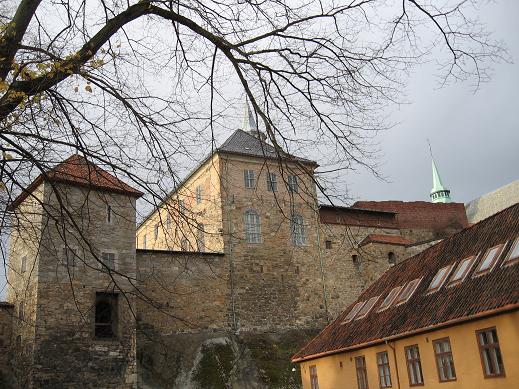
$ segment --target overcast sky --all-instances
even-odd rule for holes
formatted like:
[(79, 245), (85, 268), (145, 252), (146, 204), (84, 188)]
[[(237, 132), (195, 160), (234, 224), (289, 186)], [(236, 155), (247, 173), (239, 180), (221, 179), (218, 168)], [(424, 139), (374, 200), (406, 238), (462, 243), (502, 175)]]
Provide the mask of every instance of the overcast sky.
[(429, 194), (432, 184), (431, 165), (426, 138), (430, 139), (436, 163), (444, 183), (450, 190), (454, 201), (467, 202), (519, 178), (519, 1), (503, 0), (486, 6), (481, 18), (495, 34), (496, 38), (504, 40), (514, 61), (512, 65), (505, 63), (496, 65), (492, 80), (484, 85), (474, 94), (472, 85), (467, 83), (453, 85), (439, 89), (435, 77), (435, 66), (431, 64), (416, 69), (409, 81), (408, 98), (411, 104), (400, 107), (392, 117), (401, 124), (388, 131), (379, 135), (378, 142), (383, 153), (380, 171), (390, 182), (379, 181), (366, 171), (360, 171), (356, 174), (352, 174), (346, 179), (350, 195), (358, 199), (373, 200), (429, 200)]

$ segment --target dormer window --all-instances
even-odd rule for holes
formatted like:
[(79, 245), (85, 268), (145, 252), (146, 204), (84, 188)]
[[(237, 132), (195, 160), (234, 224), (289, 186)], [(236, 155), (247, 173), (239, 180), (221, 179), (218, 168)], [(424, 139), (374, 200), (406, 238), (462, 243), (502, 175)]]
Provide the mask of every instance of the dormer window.
[(514, 264), (519, 262), (519, 236), (512, 241), (512, 242), (509, 250), (506, 256), (502, 266), (506, 266)]
[(399, 293), (402, 290), (403, 286), (397, 286), (391, 290), (382, 303), (378, 310), (378, 312), (382, 311), (388, 308), (392, 304), (396, 297)]
[(365, 301), (361, 301), (363, 302), (358, 302), (348, 314), (345, 318), (342, 324), (345, 324), (353, 320), (354, 318), (360, 310), (361, 310), (365, 303)]
[(111, 205), (107, 205), (106, 208), (106, 221), (108, 224), (112, 224), (113, 220), (113, 211)]
[(395, 305), (399, 305), (404, 303), (408, 301), (414, 293), (416, 290), (421, 280), (421, 278), (409, 282), (403, 289), (398, 296), (395, 301)]
[(428, 287), (427, 292), (430, 293), (434, 292), (440, 289), (444, 283), (451, 271), (454, 265), (455, 264), (451, 264), (442, 268), (438, 271)]
[(371, 310), (378, 300), (380, 296), (376, 296), (371, 298), (370, 298), (358, 313), (358, 314), (355, 318), (355, 320), (361, 319), (367, 316)]
[(499, 244), (487, 250), (484, 254), (473, 276), (477, 276), (489, 273), (494, 267), (499, 257), (503, 247), (503, 244)]
[(448, 286), (450, 286), (458, 284), (462, 282), (465, 278), (472, 267), (475, 261), (476, 256), (472, 256), (462, 260), (457, 267), (449, 281)]

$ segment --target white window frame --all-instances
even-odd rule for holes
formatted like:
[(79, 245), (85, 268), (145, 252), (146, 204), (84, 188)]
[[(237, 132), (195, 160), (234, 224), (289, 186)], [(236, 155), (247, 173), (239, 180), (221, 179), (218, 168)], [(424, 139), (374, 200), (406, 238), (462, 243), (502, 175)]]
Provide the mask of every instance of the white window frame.
[(519, 249), (519, 237), (515, 237), (517, 238), (511, 240), (510, 248), (509, 249), (503, 261), (501, 266), (503, 267), (510, 266), (519, 262), (519, 253), (516, 257), (512, 257), (512, 253), (517, 246)]
[[(247, 243), (256, 244), (262, 243), (261, 223), (261, 219), (259, 214), (256, 210), (252, 209), (247, 209), (244, 213), (245, 235), (245, 239)], [(254, 220), (250, 219), (254, 217)]]
[[(450, 276), (449, 281), (446, 286), (447, 287), (451, 287), (457, 285), (458, 285), (464, 281), (474, 266), (476, 262), (477, 257), (474, 255), (467, 257), (459, 261), (458, 265), (455, 268)], [(464, 272), (459, 279), (454, 279), (461, 267), (466, 261), (470, 261), (470, 262)]]
[[(408, 282), (402, 289), (398, 295), (395, 300), (395, 306), (398, 306), (403, 304), (409, 301), (416, 291), (418, 287), (421, 283), (423, 277), (415, 279), (414, 279)], [(404, 299), (400, 301), (399, 300), (401, 295), (408, 290), (408, 288), (412, 283), (416, 283), (410, 288), (412, 288), (409, 294), (409, 296)]]
[(253, 189), (255, 186), (255, 174), (254, 170), (249, 169), (245, 169), (244, 172), (244, 184), (245, 188), (249, 189)]
[(298, 193), (298, 177), (295, 175), (288, 175), (287, 180), (287, 188), (290, 193)]
[(349, 312), (344, 319), (341, 324), (346, 324), (352, 321), (353, 321), (356, 316), (360, 311), (363, 307), (365, 305), (366, 301), (359, 301), (361, 302), (357, 302)]
[[(404, 286), (405, 285), (401, 285), (391, 289), (391, 290), (388, 294), (384, 299), (381, 305), (377, 311), (377, 312), (381, 312), (387, 309), (392, 305), (396, 298), (400, 293)], [(387, 303), (387, 305), (383, 305), (389, 297), (390, 299)]]
[(277, 174), (273, 172), (267, 172), (267, 190), (271, 192), (277, 192)]
[[(68, 245), (64, 245), (62, 246), (61, 257), (61, 264), (64, 266), (70, 266), (73, 268), (77, 266), (76, 261), (79, 257), (78, 252), (79, 251), (77, 246)], [(69, 264), (67, 253), (68, 250), (73, 250), (74, 254), (73, 260), (72, 261), (72, 265)]]
[[(504, 244), (497, 244), (483, 251), (482, 255), (478, 257), (478, 263), (473, 274), (473, 278), (479, 277), (489, 273), (493, 271), (498, 262), (500, 258), (504, 248)], [(488, 255), (493, 249), (497, 249), (492, 260), (491, 265), (487, 269), (481, 270), (481, 268), (484, 263)]]
[[(291, 227), (291, 238), (293, 246), (304, 246), (307, 242), (307, 238), (305, 228), (304, 217), (299, 214), (293, 214), (291, 218), (290, 229)], [(296, 219), (300, 219), (301, 222), (296, 222)]]
[[(436, 292), (440, 290), (445, 283), (446, 281), (449, 277), (456, 264), (456, 262), (455, 262), (441, 268), (436, 272), (427, 289), (427, 294), (431, 294)], [(437, 277), (440, 271), (444, 270), (442, 269), (446, 269), (446, 271), (440, 281), (437, 287), (432, 288), (432, 284), (433, 282)]]
[(363, 307), (359, 311), (354, 319), (357, 320), (365, 318), (370, 312), (374, 306), (378, 301), (380, 297), (380, 295), (372, 297), (363, 305)]

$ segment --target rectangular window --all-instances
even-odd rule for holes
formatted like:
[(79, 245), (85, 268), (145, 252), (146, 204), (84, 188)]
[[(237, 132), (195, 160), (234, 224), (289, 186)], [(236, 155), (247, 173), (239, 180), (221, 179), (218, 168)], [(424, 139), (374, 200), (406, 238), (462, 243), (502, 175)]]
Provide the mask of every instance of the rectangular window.
[(380, 296), (376, 296), (369, 299), (359, 312), (355, 319), (361, 319), (367, 316), (371, 310), (378, 300)]
[(297, 193), (298, 191), (298, 185), (297, 176), (293, 175), (289, 175), (287, 181), (288, 191), (293, 193)]
[(244, 170), (244, 180), (245, 188), (254, 188), (255, 186), (255, 178), (254, 171), (252, 170)]
[(326, 240), (325, 243), (325, 248), (328, 249), (332, 249), (332, 241), (330, 240)]
[(303, 217), (300, 215), (293, 215), (291, 223), (292, 243), (296, 246), (303, 246), (306, 242), (306, 237), (304, 221)]
[(180, 215), (185, 214), (186, 208), (185, 209), (185, 204), (184, 200), (180, 200), (178, 201), (178, 205), (179, 213), (182, 214)]
[(112, 293), (97, 292), (95, 299), (95, 338), (113, 338), (117, 336), (118, 310), (118, 294)]
[(261, 229), (260, 218), (257, 212), (253, 210), (247, 210), (244, 217), (245, 219), (245, 227), (246, 243), (262, 243)]
[(403, 286), (400, 286), (393, 288), (386, 297), (379, 308), (378, 311), (379, 312), (388, 308), (393, 302), (402, 289)]
[(503, 262), (503, 266), (505, 266), (513, 264), (519, 262), (519, 236), (512, 241), (512, 242), (509, 250)]
[(197, 226), (197, 239), (198, 251), (201, 252), (205, 252), (205, 236), (204, 225), (200, 223), (198, 223)]
[(27, 256), (23, 256), (21, 260), (21, 273), (25, 273), (27, 269)]
[(202, 186), (200, 185), (196, 187), (196, 200), (197, 204), (200, 204), (202, 201), (202, 191), (203, 193)]
[(452, 352), (449, 338), (444, 338), (442, 339), (434, 340), (433, 345), (436, 361), (438, 373), (439, 378), (440, 382), (451, 381), (456, 380), (456, 376)]
[(387, 352), (384, 351), (376, 354), (377, 360), (379, 379), (380, 388), (387, 388), (392, 386), (391, 380), (390, 369), (389, 361)]
[(418, 345), (411, 345), (404, 348), (406, 359), (407, 367), (410, 386), (415, 386), (424, 384), (419, 351)]
[(482, 275), (487, 273), (491, 271), (496, 263), (503, 248), (503, 244), (492, 247), (487, 250), (484, 254), (476, 271), (473, 275)]
[(499, 344), (496, 328), (494, 327), (476, 331), (476, 334), (480, 352), (481, 360), (483, 367), (483, 371), (485, 378), (501, 377), (505, 376), (504, 366)]
[(74, 267), (76, 264), (76, 259), (77, 255), (76, 253), (76, 249), (70, 247), (67, 247), (63, 248), (63, 265), (65, 265), (69, 267)]
[(171, 215), (168, 213), (166, 217), (166, 229), (168, 229), (168, 231), (171, 227)]
[(454, 265), (455, 264), (451, 264), (442, 268), (438, 271), (433, 279), (430, 284), (427, 291), (431, 293), (436, 291), (439, 290), (447, 278), (451, 271)]
[(23, 321), (25, 318), (25, 304), (23, 301), (19, 303), (18, 312), (18, 314), (19, 320)]
[(147, 247), (147, 236), (145, 235), (143, 235), (143, 249), (146, 249)]
[(274, 173), (269, 172), (268, 174), (267, 172), (267, 187), (268, 191), (275, 192), (277, 191), (277, 175)]
[(106, 208), (106, 220), (108, 224), (112, 224), (113, 220), (113, 213), (111, 205), (107, 205)]
[(181, 250), (184, 251), (189, 251), (189, 243), (187, 239), (186, 238), (182, 238), (180, 242)]
[(310, 379), (310, 388), (313, 389), (319, 389), (318, 379), (317, 372), (317, 367), (314, 365), (313, 365), (309, 367)]
[(366, 301), (361, 301), (363, 302), (358, 302), (352, 309), (345, 318), (342, 324), (345, 324), (349, 322), (354, 319), (354, 318), (362, 308), (364, 306), (365, 302)]
[(365, 357), (363, 356), (362, 356), (355, 357), (356, 376), (357, 376), (358, 389), (368, 389), (368, 381), (366, 368)]
[(412, 281), (411, 281), (405, 286), (396, 299), (395, 302), (396, 305), (405, 303), (409, 300), (416, 290), (421, 280), (422, 279), (416, 279)]
[(101, 254), (101, 258), (104, 264), (110, 269), (114, 270), (115, 268), (115, 253), (111, 252), (102, 252)]
[(458, 284), (462, 282), (465, 278), (472, 267), (472, 266), (475, 261), (476, 256), (471, 256), (471, 257), (463, 259), (459, 264), (453, 273), (453, 274), (447, 286), (450, 286)]
[(156, 223), (154, 226), (154, 239), (157, 240), (159, 231), (159, 223)]

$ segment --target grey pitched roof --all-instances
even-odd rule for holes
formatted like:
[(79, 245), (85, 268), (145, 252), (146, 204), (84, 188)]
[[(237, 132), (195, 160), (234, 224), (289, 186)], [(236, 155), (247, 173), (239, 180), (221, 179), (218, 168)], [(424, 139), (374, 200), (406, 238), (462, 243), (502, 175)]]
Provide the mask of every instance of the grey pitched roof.
[(237, 129), (217, 150), (217, 152), (221, 152), (249, 156), (253, 156), (263, 158), (274, 158), (285, 157), (292, 160), (302, 162), (311, 163), (315, 164), (315, 162), (310, 160), (295, 156), (284, 152), (280, 155), (278, 154), (273, 146), (247, 132), (240, 129)]
[[(273, 146), (261, 140), (249, 133), (238, 128), (223, 144), (211, 153), (210, 153), (193, 169), (186, 176), (179, 184), (175, 186), (165, 199), (145, 217), (137, 224), (137, 229), (141, 227), (164, 203), (170, 196), (174, 193), (216, 153), (225, 153), (239, 155), (250, 156), (262, 158), (270, 158), (275, 159), (280, 157)], [(297, 157), (287, 153), (282, 153), (283, 156), (290, 160), (317, 165), (315, 161)]]

